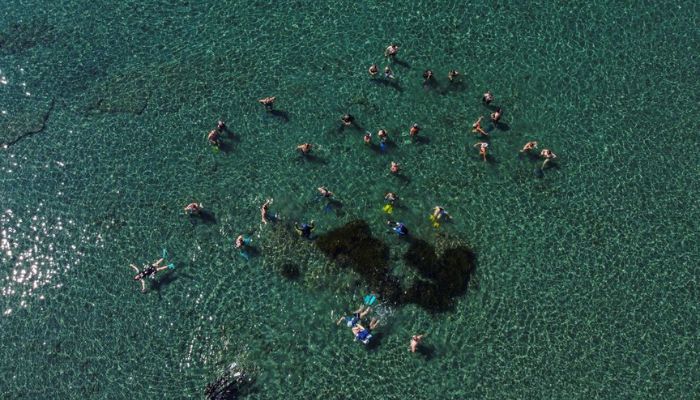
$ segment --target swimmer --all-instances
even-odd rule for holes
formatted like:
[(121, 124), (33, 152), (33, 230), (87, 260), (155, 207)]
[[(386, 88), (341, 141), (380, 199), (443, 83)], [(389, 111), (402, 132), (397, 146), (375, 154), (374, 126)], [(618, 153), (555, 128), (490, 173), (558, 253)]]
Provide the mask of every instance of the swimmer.
[(423, 339), (425, 335), (413, 335), (411, 338), (409, 347), (409, 351), (413, 353), (415, 353), (418, 349), (418, 348), (422, 343), (422, 339)]
[(531, 142), (527, 142), (520, 151), (521, 153), (524, 152), (529, 152), (529, 151), (537, 148), (538, 142), (536, 141), (529, 141)]
[(491, 91), (488, 91), (484, 93), (482, 97), (482, 102), (487, 105), (489, 105), (494, 99), (494, 97)]
[(453, 82), (456, 78), (460, 76), (460, 75), (459, 71), (455, 70), (450, 70), (448, 73), (447, 77), (450, 82)]
[(437, 221), (443, 219), (441, 218), (450, 219), (451, 217), (449, 214), (444, 208), (440, 206), (436, 206), (433, 210), (432, 217)]
[(217, 130), (221, 131), (222, 132), (227, 132), (228, 130), (228, 129), (224, 121), (220, 120), (217, 123)]
[(364, 344), (368, 344), (372, 336), (371, 331), (375, 329), (378, 325), (379, 321), (374, 317), (370, 322), (369, 326), (366, 328), (359, 323), (352, 327), (352, 332), (356, 340), (360, 341)]
[(207, 137), (207, 139), (210, 145), (219, 147), (220, 143), (220, 133), (217, 129), (213, 129), (215, 130), (210, 131)]
[(320, 196), (327, 198), (329, 198), (333, 196), (334, 194), (333, 192), (329, 191), (326, 187), (322, 186), (317, 188), (318, 191)]
[(194, 202), (189, 204), (184, 208), (184, 212), (189, 215), (199, 215), (203, 207), (201, 203), (198, 203)]
[(371, 307), (365, 307), (363, 304), (359, 309), (353, 311), (352, 315), (348, 316), (341, 317), (335, 324), (340, 325), (344, 321), (347, 327), (351, 328), (360, 323), (363, 318), (371, 311)]
[(398, 174), (400, 171), (400, 164), (393, 161), (392, 160), (390, 167), (390, 172), (393, 174)]
[(387, 192), (384, 197), (384, 199), (387, 203), (392, 204), (397, 201), (399, 197), (395, 193), (391, 192)]
[(370, 74), (371, 78), (375, 78), (378, 72), (378, 68), (377, 64), (373, 64), (369, 67), (368, 72)]
[(371, 144), (371, 142), (372, 134), (369, 132), (365, 132), (367, 133), (363, 136), (363, 140), (365, 144)]
[(390, 44), (385, 50), (384, 56), (388, 58), (393, 58), (397, 55), (399, 48), (400, 47), (395, 44)]
[(480, 124), (484, 116), (480, 116), (472, 125), (472, 132), (481, 134), (481, 135), (485, 136), (489, 136), (488, 132), (487, 132), (482, 128)]
[(302, 144), (297, 146), (296, 149), (300, 151), (303, 155), (307, 155), (309, 154), (311, 150), (313, 145), (309, 143), (304, 143)]
[(272, 202), (272, 199), (267, 199), (263, 205), (261, 207), (261, 217), (262, 223), (267, 224), (269, 220), (270, 215), (269, 214), (269, 206)]
[(405, 224), (401, 222), (395, 222), (390, 220), (386, 222), (389, 226), (393, 225), (392, 230), (400, 236), (407, 236), (409, 233), (409, 231)]
[(490, 118), (491, 120), (495, 125), (499, 123), (499, 121), (502, 116), (502, 110), (499, 106), (492, 114), (491, 112)]
[(429, 69), (424, 71), (423, 76), (424, 80), (424, 84), (432, 82), (432, 80), (434, 76), (432, 70)]
[(380, 129), (377, 133), (377, 135), (380, 139), (381, 141), (385, 141), (388, 139), (388, 135), (386, 131), (384, 129)]
[(245, 246), (249, 245), (252, 241), (252, 239), (241, 234), (236, 239), (234, 243), (235, 248), (238, 249), (243, 250)]
[(344, 126), (347, 126), (345, 127), (352, 125), (354, 121), (354, 117), (352, 115), (348, 114), (344, 114), (341, 118), (341, 120)]
[(315, 229), (315, 222), (316, 221), (312, 220), (307, 224), (308, 223), (295, 224), (295, 228), (299, 234), (300, 235), (305, 238), (310, 239), (312, 231)]
[(409, 132), (411, 139), (415, 139), (415, 138), (418, 134), (420, 130), (421, 129), (417, 123), (414, 123), (410, 129)]
[(472, 147), (476, 147), (479, 146), (479, 153), (482, 157), (484, 162), (488, 161), (487, 160), (487, 153), (488, 143), (484, 142), (478, 142)]
[(164, 258), (160, 258), (160, 259), (150, 264), (141, 271), (133, 264), (129, 266), (137, 272), (133, 279), (136, 281), (140, 281), (141, 285), (141, 290), (144, 294), (146, 291), (146, 284), (144, 278), (149, 277), (154, 279), (156, 274), (166, 269), (170, 268), (170, 266), (163, 266), (159, 265), (164, 261)]
[(258, 100), (258, 102), (264, 105), (266, 110), (267, 111), (271, 111), (273, 110), (273, 106), (276, 99), (276, 96), (269, 96), (271, 97), (266, 97), (262, 99)]
[(543, 149), (540, 153), (540, 157), (545, 158), (545, 159), (542, 165), (542, 170), (546, 166), (549, 161), (554, 159), (558, 157), (551, 150), (547, 149)]
[(392, 79), (392, 81), (395, 77), (393, 72), (389, 66), (386, 66), (384, 70), (384, 75), (386, 79)]

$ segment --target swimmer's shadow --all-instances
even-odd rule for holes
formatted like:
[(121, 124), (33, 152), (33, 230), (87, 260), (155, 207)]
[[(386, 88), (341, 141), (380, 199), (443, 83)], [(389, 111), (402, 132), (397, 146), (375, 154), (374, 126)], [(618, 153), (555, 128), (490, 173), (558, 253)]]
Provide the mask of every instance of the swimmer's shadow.
[(199, 214), (195, 215), (193, 214), (189, 215), (189, 219), (191, 224), (195, 225), (201, 223), (207, 225), (212, 225), (217, 223), (217, 220), (213, 212), (206, 210), (202, 210)]
[(328, 163), (327, 162), (326, 160), (320, 157), (310, 154), (301, 154), (296, 158), (296, 162), (301, 163), (307, 163), (320, 164), (324, 165)]
[(407, 176), (401, 173), (397, 173), (395, 174), (391, 174), (393, 177), (399, 181), (404, 184), (409, 184), (411, 181), (410, 177)]
[(390, 87), (400, 92), (403, 92), (403, 88), (399, 85), (399, 83), (394, 80), (386, 78), (378, 78), (373, 80), (376, 84), (378, 84)]
[(434, 358), (435, 354), (435, 347), (421, 344), (417, 347), (416, 352), (418, 353), (426, 359), (426, 361), (429, 361)]
[(383, 338), (383, 333), (379, 332), (380, 333), (376, 333), (372, 332), (372, 337), (369, 342), (365, 345), (366, 350), (369, 351), (376, 351), (379, 347)]
[(507, 123), (503, 122), (499, 122), (495, 124), (494, 125), (495, 129), (497, 129), (503, 131), (508, 131), (510, 130), (510, 126)]
[(288, 123), (290, 119), (289, 113), (285, 111), (281, 110), (276, 110), (272, 109), (274, 110), (267, 110), (265, 113), (264, 120), (268, 121), (272, 119), (278, 120), (284, 123)]
[(466, 85), (464, 82), (458, 81), (456, 82), (449, 82), (443, 89), (442, 87), (438, 94), (445, 95), (446, 95), (453, 92), (464, 92), (466, 89)]
[(161, 278), (157, 279), (151, 281), (151, 289), (155, 291), (160, 295), (161, 291), (168, 287), (171, 284), (182, 277), (190, 279), (194, 277), (188, 274), (180, 273), (176, 271), (172, 271)]
[(405, 68), (410, 69), (411, 67), (409, 63), (403, 60), (394, 57), (392, 64), (395, 64)]
[(343, 123), (340, 124), (337, 129), (337, 133), (341, 133), (345, 132), (346, 129), (350, 129), (351, 128), (356, 130), (360, 132), (365, 132), (365, 128), (355, 121), (351, 121), (350, 125), (346, 125)]

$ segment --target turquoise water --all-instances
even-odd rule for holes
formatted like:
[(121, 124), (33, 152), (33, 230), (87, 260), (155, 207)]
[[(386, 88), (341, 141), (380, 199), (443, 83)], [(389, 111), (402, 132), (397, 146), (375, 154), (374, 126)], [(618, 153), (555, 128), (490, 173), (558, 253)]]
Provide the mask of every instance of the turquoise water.
[[(368, 392), (377, 399), (556, 398), (696, 398), (700, 392), (698, 236), (700, 172), (698, 133), (698, 6), (696, 2), (569, 2), (563, 3), (477, 2), (466, 4), (416, 1), (397, 4), (332, 2), (93, 2), (64, 0), (60, 2), (11, 1), (0, 15), (0, 156), (1, 311), (0, 392), (2, 398), (203, 398), (204, 387), (235, 361), (256, 378), (248, 398), (345, 398)], [(477, 254), (477, 269), (468, 291), (451, 312), (434, 315), (414, 306), (383, 309), (380, 346), (368, 352), (333, 320), (356, 307), (367, 288), (356, 276), (331, 264), (311, 243), (299, 240), (283, 228), (286, 222), (315, 219), (321, 234), (359, 217), (390, 245), (396, 274), (410, 274), (400, 258), (407, 245), (385, 234), (382, 195), (391, 189), (403, 198), (395, 216), (408, 224), (413, 234), (440, 247), (467, 243)], [(470, 123), (490, 111), (479, 102), (484, 90), (492, 90), (504, 112), (505, 129), (492, 132), (489, 164), (479, 160)], [(143, 296), (128, 265), (155, 260), (166, 247), (178, 266)], [(382, 156), (362, 145), (362, 132), (338, 132), (339, 117), (348, 111), (369, 131), (385, 128), (397, 145)], [(399, 43), (398, 86), (372, 84), (365, 71), (372, 62), (385, 66), (382, 52), (390, 42)], [(517, 152), (530, 139), (558, 154), (557, 164), (537, 179), (533, 162)], [(235, 133), (226, 152), (212, 152), (204, 137), (222, 117)], [(326, 214), (311, 198), (320, 184), (336, 192), (344, 207)], [(247, 263), (231, 246), (241, 231), (252, 235), (261, 254)], [(192, 223), (180, 210), (195, 199), (214, 213), (215, 223)], [(442, 204), (455, 219), (436, 232), (426, 219), (431, 207)], [(268, 197), (284, 221), (276, 226), (261, 226), (258, 207)], [(416, 356), (406, 351), (411, 334), (424, 332), (433, 357)], [(276, 94), (277, 108), (288, 113), (289, 121), (266, 114), (256, 99)], [(301, 162), (293, 148), (302, 142), (314, 142), (317, 162)], [(301, 266), (302, 277), (295, 282), (280, 276), (279, 267), (289, 261)], [(416, 121), (428, 143), (406, 144), (402, 135)], [(449, 90), (445, 76), (452, 67), (462, 71), (463, 90)], [(428, 92), (420, 85), (424, 68), (434, 70), (440, 87)], [(401, 162), (405, 179), (389, 176), (391, 160)]]

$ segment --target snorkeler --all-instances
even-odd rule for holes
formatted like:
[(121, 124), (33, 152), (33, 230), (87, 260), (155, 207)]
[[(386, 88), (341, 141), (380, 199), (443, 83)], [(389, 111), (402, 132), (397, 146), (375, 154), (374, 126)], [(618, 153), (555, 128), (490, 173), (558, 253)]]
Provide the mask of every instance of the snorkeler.
[(310, 143), (304, 143), (302, 144), (297, 146), (296, 149), (300, 151), (302, 155), (307, 155), (309, 154), (311, 150), (313, 145)]
[(140, 281), (141, 285), (141, 290), (144, 294), (146, 291), (146, 284), (144, 278), (149, 277), (153, 279), (157, 273), (167, 269), (175, 269), (173, 264), (163, 266), (159, 265), (164, 261), (164, 258), (160, 258), (160, 259), (150, 264), (141, 271), (134, 264), (130, 264), (130, 267), (138, 273), (132, 278), (136, 281)]
[(299, 235), (308, 239), (310, 239), (312, 231), (315, 229), (315, 222), (316, 221), (312, 220), (307, 224), (308, 223), (295, 224), (295, 229)]
[(482, 102), (487, 105), (489, 105), (494, 99), (494, 97), (491, 91), (488, 91), (484, 93), (482, 97)]
[(398, 174), (400, 171), (400, 164), (393, 161), (392, 160), (390, 167), (390, 173), (394, 174)]
[(497, 125), (499, 122), (502, 116), (502, 110), (499, 106), (492, 114), (491, 112), (490, 118), (494, 125)]
[(472, 125), (472, 132), (481, 134), (481, 135), (485, 136), (489, 136), (489, 135), (481, 126), (481, 122), (484, 116), (480, 116)]
[(372, 333), (371, 331), (375, 329), (378, 325), (379, 321), (374, 317), (370, 322), (369, 326), (366, 328), (359, 323), (352, 327), (352, 332), (356, 340), (360, 341), (364, 344), (367, 345), (372, 337)]
[(532, 150), (537, 148), (538, 142), (536, 141), (529, 141), (531, 142), (527, 142), (520, 151), (521, 152), (528, 152)]
[(386, 222), (389, 226), (393, 225), (392, 230), (394, 232), (399, 236), (401, 237), (409, 235), (409, 231), (405, 224), (401, 222), (395, 222), (390, 220)]
[(351, 328), (360, 323), (363, 318), (371, 311), (371, 307), (366, 307), (363, 305), (353, 312), (352, 315), (342, 317), (336, 322), (337, 326), (341, 324), (341, 322), (345, 321), (347, 327)]
[(352, 125), (354, 121), (354, 117), (352, 115), (348, 114), (344, 114), (341, 118), (341, 122), (342, 122), (345, 127)]
[(422, 83), (426, 84), (431, 83), (434, 77), (432, 70), (428, 69), (429, 70), (425, 70), (423, 74), (424, 82)]
[(274, 200), (270, 199), (267, 199), (261, 207), (261, 217), (262, 223), (267, 224), (271, 216), (269, 214), (269, 206), (272, 202)]
[(271, 97), (266, 97), (262, 99), (259, 99), (258, 102), (264, 105), (267, 112), (268, 111), (272, 111), (273, 109), (274, 103), (276, 99), (276, 96), (269, 96)]
[(484, 142), (478, 142), (472, 147), (476, 147), (479, 146), (479, 153), (483, 159), (484, 162), (488, 161), (487, 160), (487, 149), (489, 145), (488, 143)]
[(411, 127), (409, 131), (410, 138), (413, 139), (417, 136), (421, 129), (417, 123), (414, 123)]
[(189, 215), (197, 215), (201, 212), (203, 207), (201, 203), (198, 203), (194, 202), (189, 204), (184, 208), (184, 212)]
[(218, 129), (213, 129), (215, 130), (210, 131), (207, 137), (207, 139), (210, 145), (219, 147), (220, 143), (220, 133)]
[(318, 192), (319, 192), (319, 196), (326, 198), (331, 198), (334, 194), (334, 193), (328, 190), (325, 186), (322, 186), (317, 188)]
[(448, 73), (447, 77), (450, 82), (453, 82), (454, 79), (460, 76), (460, 75), (459, 71), (455, 70), (450, 70)]
[(387, 192), (384, 197), (384, 199), (387, 203), (392, 204), (397, 201), (399, 197), (395, 193), (391, 192)]
[(375, 78), (378, 73), (378, 68), (377, 64), (373, 64), (369, 67), (368, 72), (370, 74), (371, 78)]
[(441, 206), (437, 206), (433, 208), (432, 216), (435, 221), (438, 221), (444, 218), (446, 220), (451, 219), (451, 217), (447, 211), (442, 207)]
[(392, 59), (397, 55), (399, 48), (397, 45), (392, 43), (385, 49), (384, 56), (388, 58)]
[(244, 250), (245, 246), (249, 245), (252, 241), (253, 240), (249, 237), (245, 236), (241, 233), (236, 239), (234, 243), (235, 248), (240, 250)]
[(386, 79), (391, 79), (392, 81), (395, 77), (393, 72), (389, 66), (386, 66), (384, 70), (384, 75)]
[(545, 159), (542, 165), (542, 170), (547, 165), (549, 161), (554, 159), (558, 157), (551, 150), (547, 149), (543, 149), (540, 153), (540, 157), (545, 158)]
[(422, 344), (422, 339), (426, 336), (424, 335), (413, 335), (411, 338), (409, 347), (409, 351), (413, 353), (415, 353), (418, 349), (421, 344)]

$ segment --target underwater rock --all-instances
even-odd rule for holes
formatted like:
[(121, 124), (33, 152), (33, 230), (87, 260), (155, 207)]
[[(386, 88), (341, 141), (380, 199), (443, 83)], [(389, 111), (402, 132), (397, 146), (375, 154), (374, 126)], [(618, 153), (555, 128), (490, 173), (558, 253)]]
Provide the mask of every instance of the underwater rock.
[(54, 99), (49, 98), (29, 97), (25, 95), (13, 95), (8, 95), (10, 101), (7, 105), (7, 114), (0, 118), (0, 145), (7, 146), (14, 144), (25, 137), (43, 131), (55, 105)]
[(254, 379), (243, 371), (237, 363), (233, 363), (228, 368), (217, 380), (207, 385), (205, 392), (207, 400), (234, 400), (245, 394), (253, 383)]
[(424, 240), (416, 238), (411, 239), (411, 243), (403, 258), (406, 263), (417, 271), (420, 277), (411, 282), (403, 282), (393, 274), (389, 262), (389, 248), (384, 242), (372, 236), (366, 221), (356, 220), (320, 236), (316, 242), (319, 248), (338, 265), (351, 268), (363, 278), (368, 286), (383, 298), (397, 305), (411, 303), (418, 305), (430, 312), (443, 312), (451, 310), (456, 298), (465, 294), (475, 267), (476, 258), (473, 252), (465, 246), (449, 247), (438, 257), (434, 246)]
[(282, 276), (290, 280), (297, 280), (301, 276), (301, 272), (299, 266), (295, 264), (291, 263), (286, 263), (279, 266), (279, 271)]
[(34, 20), (23, 22), (15, 22), (0, 31), (0, 56), (17, 54), (30, 49), (38, 45), (45, 45), (53, 41), (56, 36), (54, 32), (56, 29), (45, 21), (39, 20)]

